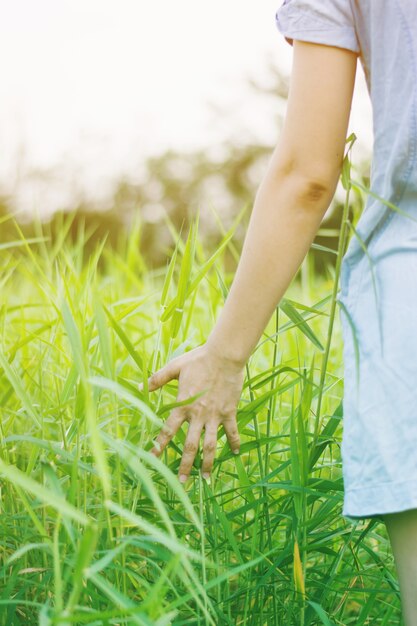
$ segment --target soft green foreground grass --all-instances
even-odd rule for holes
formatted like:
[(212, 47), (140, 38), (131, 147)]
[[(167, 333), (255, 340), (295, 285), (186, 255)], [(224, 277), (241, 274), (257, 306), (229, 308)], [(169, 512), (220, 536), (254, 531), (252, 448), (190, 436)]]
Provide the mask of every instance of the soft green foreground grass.
[[(215, 254), (202, 248), (195, 221), (186, 245), (175, 231), (172, 239), (179, 244), (169, 269), (149, 272), (138, 252), (140, 221), (116, 254), (102, 247), (84, 264), (83, 247), (87, 234), (81, 232), (75, 246), (41, 240), (1, 248), (1, 289), (0, 398), (1, 410), (0, 625), (60, 624), (221, 625), (398, 625), (401, 605), (385, 525), (367, 520), (352, 524), (341, 516), (343, 493), (341, 457), (343, 377), (341, 332), (336, 304), (334, 271), (329, 267), (327, 279), (310, 277), (301, 290), (295, 280), (249, 361), (238, 416), (242, 444), (240, 456), (232, 455), (221, 427), (212, 484), (202, 481), (199, 472), (200, 455), (185, 489), (177, 479), (186, 423), (160, 460), (149, 453), (151, 441), (176, 401), (177, 380), (148, 396), (137, 391), (138, 382), (173, 357), (204, 342), (223, 303), (233, 276), (222, 271), (226, 247), (239, 257), (230, 240), (233, 228)], [(62, 227), (62, 240), (71, 219)]]

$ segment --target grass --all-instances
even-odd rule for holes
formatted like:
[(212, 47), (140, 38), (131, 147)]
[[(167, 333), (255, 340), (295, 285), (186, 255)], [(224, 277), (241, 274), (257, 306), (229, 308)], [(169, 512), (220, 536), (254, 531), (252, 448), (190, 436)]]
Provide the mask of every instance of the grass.
[(251, 626), (384, 625), (400, 623), (400, 599), (385, 525), (370, 520), (351, 523), (342, 517), (343, 485), (340, 452), (343, 392), (341, 335), (336, 302), (341, 253), (347, 237), (350, 172), (347, 159), (343, 173), (347, 196), (337, 264), (328, 268), (328, 276), (291, 285), (248, 363), (238, 416), (242, 444), (239, 456), (231, 454), (223, 429), (219, 428), (216, 460), (211, 483), (204, 482), (199, 474), (200, 453), (186, 488), (176, 478), (185, 436), (184, 427), (159, 460), (149, 453), (151, 441), (175, 404), (177, 382), (149, 395), (138, 391), (137, 384), (170, 359), (206, 340), (233, 278), (222, 271), (226, 250), (238, 257), (232, 238), (241, 213), (214, 252), (205, 250), (198, 236), (198, 217), (191, 226), (185, 242), (168, 222), (175, 246), (167, 269), (149, 271), (139, 252), (140, 218), (115, 253), (102, 242), (87, 261), (82, 254), (89, 233), (80, 231), (76, 243), (50, 242), (39, 224), (39, 236), (28, 242), (17, 233), (15, 244), (1, 247), (0, 431), (1, 516), (0, 521), (0, 625), (129, 625), (247, 625)]

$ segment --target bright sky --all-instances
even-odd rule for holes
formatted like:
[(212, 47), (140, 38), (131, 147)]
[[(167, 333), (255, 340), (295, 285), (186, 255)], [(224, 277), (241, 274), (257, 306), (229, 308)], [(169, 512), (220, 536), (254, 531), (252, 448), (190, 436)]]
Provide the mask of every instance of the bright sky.
[[(243, 141), (252, 138), (274, 144), (278, 136), (273, 99), (269, 100), (247, 88), (247, 78), (268, 82), (267, 65), (272, 62), (289, 75), (293, 50), (275, 27), (275, 13), (283, 0), (214, 0), (204, 4), (198, 0), (49, 0), (15, 0), (4, 6), (0, 23), (0, 55), (3, 60), (0, 87), (0, 140), (3, 147), (0, 163), (0, 191), (15, 192), (19, 208), (50, 211), (68, 201), (73, 192), (99, 200), (108, 194), (115, 179), (123, 173), (133, 176), (139, 169), (145, 155), (171, 147), (178, 149), (210, 145), (232, 136)], [(361, 67), (358, 73), (350, 127), (359, 136), (354, 157), (369, 153), (372, 140), (371, 110)], [(17, 183), (28, 169), (50, 171), (49, 179), (42, 184), (34, 180)], [(52, 174), (56, 165), (60, 176)]]

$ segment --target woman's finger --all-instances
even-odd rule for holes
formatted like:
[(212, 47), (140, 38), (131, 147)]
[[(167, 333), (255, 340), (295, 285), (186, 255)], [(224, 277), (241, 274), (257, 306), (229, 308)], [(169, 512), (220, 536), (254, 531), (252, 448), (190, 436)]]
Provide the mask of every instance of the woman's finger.
[(203, 424), (200, 420), (191, 419), (183, 449), (183, 453), (179, 469), (179, 480), (184, 483), (188, 478), (196, 455), (199, 448), (199, 445)]
[(149, 451), (154, 455), (159, 457), (162, 452), (166, 446), (179, 429), (185, 418), (184, 413), (177, 409), (177, 410), (174, 409), (169, 416), (162, 427), (155, 441), (155, 446)]
[[(150, 376), (148, 379), (148, 385), (149, 391), (153, 391), (161, 387), (174, 378), (178, 379), (180, 372), (181, 367), (179, 361), (179, 359), (175, 358), (170, 362)], [(144, 386), (142, 381), (139, 385), (139, 390), (142, 391)]]
[(218, 423), (215, 419), (205, 424), (205, 433), (203, 445), (203, 457), (202, 470), (203, 478), (208, 479), (212, 470), (213, 465), (217, 447), (217, 441)]
[(240, 438), (237, 425), (236, 417), (234, 416), (232, 417), (224, 418), (222, 422), (224, 427), (225, 432), (231, 449), (234, 454), (238, 454), (240, 450)]

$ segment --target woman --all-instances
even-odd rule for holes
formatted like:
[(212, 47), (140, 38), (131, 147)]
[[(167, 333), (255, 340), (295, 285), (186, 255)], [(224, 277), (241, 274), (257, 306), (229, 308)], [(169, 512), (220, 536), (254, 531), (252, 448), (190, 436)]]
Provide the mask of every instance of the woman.
[[(149, 390), (157, 389), (174, 378), (179, 378), (178, 401), (205, 390), (195, 403), (173, 410), (158, 436), (152, 452), (159, 456), (185, 420), (190, 421), (179, 472), (180, 480), (187, 480), (204, 430), (202, 473), (208, 479), (213, 465), (219, 424), (223, 424), (232, 451), (239, 453), (239, 436), (236, 421), (236, 411), (243, 385), (245, 364), (311, 245), (335, 191), (341, 171), (358, 58), (364, 70), (373, 110), (374, 144), (370, 194), (342, 262), (341, 289), (345, 376), (342, 454), (345, 491), (343, 513), (347, 518), (378, 517), (386, 523), (398, 571), (404, 616), (407, 626), (417, 625), (417, 219), (417, 3), (413, 0), (285, 0), (276, 15), (276, 25), (293, 49), (293, 64), (285, 123), (256, 196), (238, 268), (224, 308), (206, 343), (170, 362), (149, 378)], [(359, 373), (355, 361), (354, 332), (359, 346)]]

